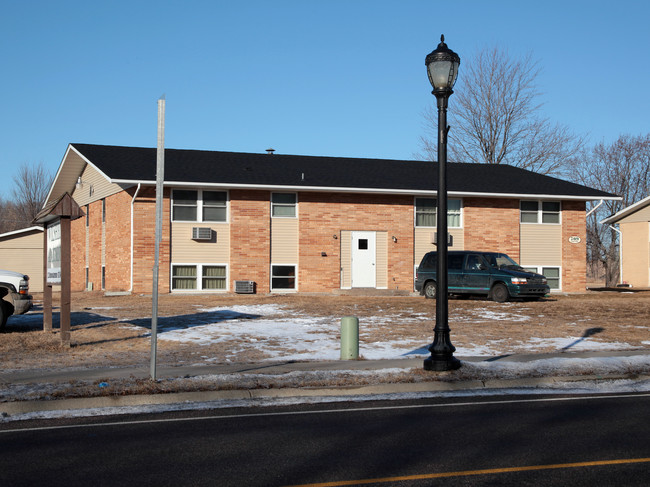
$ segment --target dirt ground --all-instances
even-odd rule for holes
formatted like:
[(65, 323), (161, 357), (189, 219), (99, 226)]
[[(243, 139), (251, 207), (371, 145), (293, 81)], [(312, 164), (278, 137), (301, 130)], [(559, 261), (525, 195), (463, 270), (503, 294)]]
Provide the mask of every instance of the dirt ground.
[[(500, 304), (481, 299), (449, 300), (449, 322), (455, 347), (476, 348), (489, 345), (503, 353), (532, 353), (526, 345), (532, 338), (547, 339), (589, 336), (589, 341), (596, 344), (609, 343), (626, 344), (631, 348), (648, 348), (650, 337), (650, 291), (635, 292), (589, 292), (577, 295), (554, 295), (537, 302), (513, 302)], [(107, 296), (95, 293), (73, 293), (71, 343), (69, 348), (61, 347), (59, 329), (45, 333), (36, 315), (42, 314), (42, 296), (36, 295), (32, 321), (9, 318), (6, 333), (0, 335), (0, 366), (3, 370), (33, 368), (84, 367), (147, 365), (150, 359), (150, 341), (146, 324), (151, 318), (152, 301), (150, 296)], [(385, 321), (367, 330), (366, 340), (373, 342), (405, 340), (424, 345), (432, 341), (435, 316), (435, 301), (416, 296), (249, 295), (161, 295), (159, 299), (159, 315), (180, 323), (203, 308), (220, 306), (274, 304), (281, 306), (281, 314), (272, 318), (285, 318), (289, 321), (298, 314), (331, 318), (337, 323), (342, 316), (375, 317), (385, 317)], [(158, 363), (166, 365), (204, 363), (219, 363), (226, 354), (223, 344), (198, 345), (179, 342), (158, 341)], [(234, 360), (243, 364), (265, 359), (264, 350), (243, 336)], [(552, 352), (558, 349), (550, 345), (535, 348), (535, 352)], [(58, 307), (58, 296), (54, 295), (54, 305)], [(228, 353), (232, 356), (232, 341)], [(124, 326), (126, 322), (137, 326)]]

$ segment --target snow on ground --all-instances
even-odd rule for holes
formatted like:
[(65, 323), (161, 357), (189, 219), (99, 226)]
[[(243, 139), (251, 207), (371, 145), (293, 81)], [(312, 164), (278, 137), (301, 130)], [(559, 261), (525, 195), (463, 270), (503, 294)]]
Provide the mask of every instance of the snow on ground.
[[(282, 307), (274, 304), (205, 308), (198, 309), (204, 317), (206, 313), (211, 316), (210, 323), (195, 323), (188, 317), (181, 326), (165, 328), (158, 336), (159, 340), (187, 342), (203, 345), (214, 343), (232, 342), (231, 350), (236, 352), (244, 340), (264, 351), (268, 356), (265, 360), (338, 360), (340, 356), (339, 321), (328, 317), (297, 315), (290, 319), (273, 317), (284, 314)], [(390, 320), (390, 315), (363, 317), (360, 327), (360, 355), (367, 360), (390, 359), (428, 355), (427, 344), (406, 340), (399, 340), (368, 343), (366, 329)], [(531, 338), (525, 343), (519, 343), (518, 348), (532, 352), (550, 347), (559, 350), (570, 347), (572, 351), (591, 350), (614, 350), (631, 349), (630, 345), (623, 343), (603, 343), (575, 336), (551, 339)], [(497, 321), (524, 322), (530, 318), (519, 314), (514, 309), (500, 312), (481, 309), (473, 310), (453, 320), (467, 323), (475, 321)], [(504, 353), (497, 339), (488, 345), (457, 346), (456, 355), (463, 356), (498, 355)], [(399, 317), (402, 323), (421, 321), (421, 316)]]
[[(0, 422), (30, 419), (141, 413), (188, 409), (209, 409), (251, 406), (272, 406), (312, 402), (359, 401), (382, 399), (395, 399), (522, 394), (650, 392), (650, 380), (615, 379), (611, 376), (647, 375), (650, 370), (650, 354), (625, 357), (606, 357), (582, 359), (561, 357), (527, 362), (463, 361), (463, 380), (515, 379), (528, 377), (588, 375), (594, 377), (610, 375), (610, 379), (573, 382), (557, 382), (513, 389), (477, 389), (458, 391), (358, 396), (281, 398), (230, 400), (161, 405), (38, 412), (0, 417)], [(269, 354), (268, 360), (339, 360), (339, 332), (340, 322), (331, 318), (297, 315), (288, 321), (281, 306), (266, 303), (262, 305), (200, 308), (203, 319), (194, 321), (188, 316), (182, 326), (167, 324), (160, 331), (157, 339), (202, 344), (232, 341), (234, 348), (243, 339)], [(363, 317), (360, 332), (360, 354), (368, 360), (400, 358), (429, 355), (425, 344), (404, 340), (397, 340), (381, 343), (366, 343), (363, 328), (385, 323), (390, 316)], [(557, 350), (616, 350), (633, 348), (624, 343), (604, 343), (577, 336), (547, 339), (531, 338), (519, 347), (533, 353), (550, 345)], [(373, 371), (356, 370), (304, 372), (293, 377), (286, 373), (281, 380), (287, 380), (286, 387), (300, 387), (301, 376), (333, 381), (345, 373), (346, 377), (363, 376), (379, 383), (388, 376), (399, 373), (401, 369), (382, 369)], [(492, 320), (525, 321), (529, 318), (507, 309), (501, 312), (477, 310), (460, 318), (466, 322)], [(504, 352), (497, 339), (486, 345), (471, 345), (457, 348), (456, 357), (497, 356)], [(27, 400), (36, 384), (13, 384), (10, 391), (4, 391), (2, 400)], [(222, 375), (192, 378), (205, 381), (225, 381), (230, 379)], [(40, 393), (52, 393), (57, 386), (53, 384), (40, 384)], [(414, 315), (410, 317), (400, 317), (401, 321), (420, 320), (420, 316)], [(259, 375), (259, 380), (268, 379), (269, 375)], [(256, 375), (248, 375), (249, 379), (256, 380)], [(210, 318), (206, 324), (206, 312)]]

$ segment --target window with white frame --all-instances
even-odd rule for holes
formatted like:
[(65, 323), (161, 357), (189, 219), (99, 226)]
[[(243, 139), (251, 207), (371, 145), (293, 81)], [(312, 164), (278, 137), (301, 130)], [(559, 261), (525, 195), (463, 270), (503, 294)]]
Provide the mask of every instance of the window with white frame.
[(296, 290), (296, 265), (271, 265), (271, 290)]
[(520, 202), (520, 223), (549, 224), (560, 224), (561, 203), (557, 201), (524, 201), (526, 200)]
[(209, 291), (217, 291), (226, 290), (227, 272), (225, 265), (197, 264), (176, 264), (172, 266), (172, 290), (181, 291), (186, 290)]
[(172, 217), (173, 221), (205, 222), (227, 222), (227, 191), (194, 190), (176, 189), (172, 193)]
[[(437, 227), (437, 198), (415, 198), (415, 227)], [(448, 227), (453, 228), (461, 228), (461, 199), (448, 199), (447, 206), (447, 217)]]
[(272, 212), (271, 210), (272, 217), (288, 218), (292, 218), (296, 216), (297, 194), (295, 193), (272, 193), (271, 200)]
[(547, 279), (547, 283), (551, 290), (561, 290), (561, 284), (560, 280), (561, 274), (559, 267), (543, 266), (524, 266), (523, 268), (528, 271), (533, 272), (544, 275)]

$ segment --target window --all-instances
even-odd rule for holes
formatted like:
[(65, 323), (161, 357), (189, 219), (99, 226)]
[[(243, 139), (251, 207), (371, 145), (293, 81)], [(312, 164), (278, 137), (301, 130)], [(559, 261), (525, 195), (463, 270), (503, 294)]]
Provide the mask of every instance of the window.
[(89, 227), (89, 205), (86, 205), (86, 214), (85, 223), (86, 227)]
[(520, 223), (529, 223), (556, 224), (560, 224), (560, 202), (552, 201), (520, 201)]
[(188, 264), (181, 265), (172, 265), (172, 290), (195, 290), (199, 291), (216, 290), (226, 290), (227, 274), (226, 265)]
[(173, 190), (173, 221), (197, 221), (198, 191), (192, 190)]
[(272, 193), (271, 197), (272, 209), (272, 217), (279, 217), (290, 218), (296, 216), (296, 211), (297, 195), (294, 193)]
[[(433, 227), (437, 226), (437, 199), (433, 198), (415, 198), (416, 213), (415, 222), (416, 227)], [(461, 227), (461, 199), (448, 199), (447, 217), (448, 227), (457, 228)]]
[(106, 289), (106, 268), (107, 267), (103, 266), (101, 268), (101, 289), (104, 290)]
[(227, 222), (227, 192), (223, 191), (193, 190), (173, 190), (172, 196), (173, 200), (172, 207), (172, 220), (177, 221), (206, 222)]
[(102, 223), (105, 223), (106, 221), (106, 199), (102, 199)]
[(226, 290), (226, 270), (225, 266), (203, 266), (202, 277), (202, 289), (205, 290), (209, 289), (212, 290)]
[(296, 288), (295, 283), (296, 269), (296, 265), (272, 265), (271, 288), (273, 290), (295, 290)]
[(174, 265), (172, 273), (172, 290), (191, 290), (196, 289), (197, 285), (196, 272), (196, 266), (190, 265)]
[(547, 283), (551, 290), (560, 290), (560, 269), (556, 267), (542, 267), (542, 273), (547, 279)]
[(203, 213), (203, 222), (224, 222), (227, 220), (226, 215), (227, 196), (225, 192), (209, 191), (202, 191)]
[(524, 269), (528, 271), (538, 273), (543, 275), (547, 278), (547, 283), (551, 290), (561, 290), (560, 279), (560, 267), (544, 267), (528, 266), (524, 266)]

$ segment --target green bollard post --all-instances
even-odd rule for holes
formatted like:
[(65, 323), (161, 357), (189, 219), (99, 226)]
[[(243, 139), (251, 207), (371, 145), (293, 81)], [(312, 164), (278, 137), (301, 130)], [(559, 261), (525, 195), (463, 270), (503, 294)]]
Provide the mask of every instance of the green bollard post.
[(356, 360), (359, 356), (359, 321), (357, 317), (349, 316), (341, 318), (341, 351), (340, 360)]

